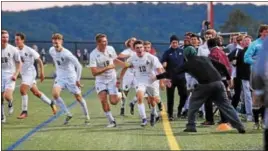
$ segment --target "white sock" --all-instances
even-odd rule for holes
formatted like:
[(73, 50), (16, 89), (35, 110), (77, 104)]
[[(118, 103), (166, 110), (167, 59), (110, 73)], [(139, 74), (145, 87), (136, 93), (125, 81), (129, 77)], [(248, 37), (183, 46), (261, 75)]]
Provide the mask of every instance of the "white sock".
[(111, 112), (109, 111), (107, 112), (105, 112), (105, 114), (109, 122), (110, 123), (114, 121), (114, 117), (113, 117)]
[(68, 116), (72, 116), (72, 115), (69, 111), (62, 98), (60, 96), (59, 98), (54, 101), (60, 106), (60, 107)]
[(27, 111), (28, 107), (28, 95), (22, 95), (22, 111)]
[(87, 119), (90, 119), (89, 115), (86, 101), (85, 101), (83, 97), (81, 101), (82, 102), (78, 101), (80, 104), (85, 116), (86, 116)]
[(156, 107), (152, 107), (151, 114), (154, 114), (157, 118), (158, 115)]
[(42, 92), (40, 99), (45, 103), (49, 105), (51, 104), (51, 100), (44, 94)]
[(144, 103), (140, 103), (142, 104), (138, 104), (138, 108), (140, 116), (142, 119), (146, 119), (146, 116)]

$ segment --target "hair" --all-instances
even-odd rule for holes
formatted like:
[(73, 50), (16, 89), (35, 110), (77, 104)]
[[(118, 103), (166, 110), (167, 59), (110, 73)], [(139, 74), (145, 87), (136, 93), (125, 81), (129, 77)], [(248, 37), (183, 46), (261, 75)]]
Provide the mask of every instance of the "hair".
[(265, 30), (268, 30), (268, 25), (264, 24), (261, 24), (258, 31), (259, 34)]
[(252, 41), (253, 39), (251, 35), (247, 35), (243, 38), (250, 38)]
[(221, 46), (222, 44), (220, 42), (222, 41), (223, 44), (223, 38), (223, 37), (218, 35), (218, 36), (215, 37), (215, 38), (217, 42), (217, 46)]
[(16, 35), (14, 35), (20, 37), (21, 40), (26, 40), (26, 37), (24, 33), (18, 32), (20, 33), (16, 33)]
[(217, 46), (218, 44), (218, 42), (216, 38), (212, 38), (208, 40), (207, 43), (208, 48), (212, 48)]
[(63, 40), (63, 35), (59, 33), (55, 33), (52, 35), (52, 39), (59, 39)]
[(186, 32), (184, 36), (190, 36), (190, 37), (194, 34), (191, 32)]
[(1, 35), (4, 34), (9, 34), (7, 30), (1, 30)]
[(130, 46), (130, 39), (129, 39), (125, 41), (125, 45), (128, 49)]
[(101, 38), (102, 38), (106, 37), (107, 39), (107, 35), (100, 33), (96, 35), (95, 38), (96, 42), (99, 42)]
[(193, 34), (190, 36), (191, 38), (196, 37), (197, 39), (198, 40), (199, 40), (199, 36), (195, 34)]
[(141, 40), (136, 40), (133, 45), (133, 47), (134, 47), (139, 44), (144, 45), (144, 42)]
[(238, 44), (243, 41), (243, 40), (245, 37), (245, 35), (238, 35), (236, 38), (236, 40)]
[(144, 45), (152, 45), (150, 41), (144, 41)]

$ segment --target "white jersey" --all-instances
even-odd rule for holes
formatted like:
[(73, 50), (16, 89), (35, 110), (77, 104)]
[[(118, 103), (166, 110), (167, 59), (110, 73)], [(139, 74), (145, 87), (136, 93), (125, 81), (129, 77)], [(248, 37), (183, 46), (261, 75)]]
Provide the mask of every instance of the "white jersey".
[(162, 66), (157, 57), (154, 56), (148, 53), (145, 53), (143, 57), (139, 57), (136, 55), (133, 56), (128, 59), (127, 62), (132, 65), (135, 72), (135, 78), (137, 79), (137, 83), (140, 84), (144, 84), (148, 85), (153, 83), (154, 82), (150, 79), (150, 75), (155, 74), (155, 70), (158, 68), (162, 68)]
[(33, 49), (25, 45), (24, 46), (21, 50), (17, 47), (17, 48), (19, 51), (19, 52), (21, 59), (22, 63), (21, 74), (25, 74), (29, 73), (36, 72), (36, 70), (34, 66), (34, 61), (40, 57), (40, 55)]
[(52, 46), (49, 50), (49, 53), (53, 59), (56, 69), (56, 78), (74, 78), (78, 81), (79, 81), (81, 77), (82, 67), (78, 60), (70, 51), (65, 48), (63, 48), (63, 50), (59, 52), (53, 47)]
[(20, 62), (20, 57), (19, 52), (16, 47), (13, 46), (9, 44), (7, 44), (6, 48), (2, 49), (1, 56), (1, 63), (2, 77), (5, 76), (12, 76), (12, 74), (14, 74), (16, 70), (16, 66), (15, 64), (16, 62)]
[[(132, 56), (136, 55), (135, 51), (134, 51), (129, 48), (124, 50), (120, 53), (129, 57), (126, 58), (128, 58)], [(126, 72), (124, 77), (130, 76), (134, 76), (134, 70), (132, 68), (128, 68)]]
[[(104, 52), (100, 52), (96, 47), (90, 54), (90, 67), (104, 68), (105, 67), (109, 65), (112, 65), (115, 58), (116, 60), (117, 56), (117, 55), (114, 48), (111, 46), (107, 46)], [(116, 78), (116, 73), (115, 69), (110, 69), (101, 74), (96, 76), (96, 82), (102, 82), (106, 83)]]

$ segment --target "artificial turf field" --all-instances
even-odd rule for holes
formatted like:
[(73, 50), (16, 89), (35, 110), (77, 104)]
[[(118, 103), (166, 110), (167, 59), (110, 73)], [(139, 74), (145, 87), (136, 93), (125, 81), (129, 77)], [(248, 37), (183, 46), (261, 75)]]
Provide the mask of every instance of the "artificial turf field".
[[(53, 118), (51, 108), (29, 93), (29, 97), (28, 118), (21, 120), (15, 118), (21, 113), (21, 102), (19, 90), (17, 87), (14, 94), (14, 111), (13, 115), (7, 117), (7, 122), (2, 125), (2, 150), (6, 150), (17, 141), (39, 125), (51, 118), (56, 120), (52, 120), (42, 127), (36, 132), (16, 145), (15, 150), (167, 150), (171, 149), (190, 150), (261, 150), (263, 145), (262, 130), (253, 130), (253, 123), (245, 123), (247, 130), (246, 134), (238, 134), (235, 129), (228, 132), (216, 132), (216, 126), (205, 127), (199, 126), (203, 119), (198, 119), (197, 124), (197, 133), (191, 133), (183, 132), (186, 123), (186, 119), (177, 119), (171, 122), (167, 122), (167, 120), (162, 120), (153, 127), (149, 124), (144, 128), (140, 127), (140, 120), (136, 105), (134, 115), (130, 115), (128, 105), (126, 108), (126, 115), (123, 117), (119, 115), (120, 107), (120, 103), (116, 106), (111, 107), (112, 112), (116, 119), (118, 127), (114, 128), (104, 128), (107, 124), (107, 120), (101, 108), (101, 105), (94, 90), (85, 98), (87, 102), (88, 107), (91, 118), (91, 124), (86, 127), (80, 106), (76, 103), (70, 110), (73, 114), (73, 118), (67, 126), (63, 125), (65, 115), (59, 115)], [(38, 83), (38, 88), (51, 98), (51, 93), (53, 82), (51, 79), (47, 79), (42, 83)], [(81, 82), (84, 86), (81, 92), (85, 93), (94, 87), (94, 80), (82, 80)], [(67, 105), (73, 104), (74, 100), (73, 96), (66, 91), (62, 91), (62, 97)], [(54, 69), (53, 65), (47, 65), (45, 68), (46, 75), (51, 75)], [(88, 68), (83, 68), (83, 77), (92, 77)], [(162, 99), (166, 107), (166, 101), (165, 92), (162, 92)], [(132, 90), (129, 95), (128, 100), (132, 99), (134, 95)], [(147, 113), (148, 119), (150, 110), (146, 104)], [(179, 97), (176, 96), (176, 106), (178, 103)], [(7, 111), (7, 104), (5, 103), (5, 111)], [(171, 124), (171, 129), (165, 126)], [(19, 79), (16, 84), (19, 85)]]

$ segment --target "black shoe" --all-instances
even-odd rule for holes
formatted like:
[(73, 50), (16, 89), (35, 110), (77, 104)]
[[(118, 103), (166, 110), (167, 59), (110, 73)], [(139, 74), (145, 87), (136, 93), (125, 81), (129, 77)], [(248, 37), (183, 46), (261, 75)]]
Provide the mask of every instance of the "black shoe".
[(182, 117), (185, 118), (186, 118), (188, 113), (188, 109), (187, 109), (182, 113)]
[(158, 122), (160, 120), (160, 116), (157, 116), (155, 119), (157, 120), (154, 122)]
[(198, 114), (199, 114), (199, 118), (203, 118), (203, 114), (204, 115), (202, 111), (199, 111)]
[(155, 124), (156, 118), (155, 120), (155, 115), (153, 114), (151, 114), (150, 118), (150, 122), (151, 126), (154, 126)]
[(121, 108), (120, 113), (121, 116), (124, 116), (124, 110), (125, 112), (124, 108)]
[(191, 129), (186, 128), (184, 131), (185, 132), (197, 132), (197, 130), (195, 128)]
[(182, 110), (178, 107), (177, 117), (180, 118), (181, 116)]
[(132, 103), (129, 104), (130, 108), (130, 114), (133, 115), (134, 115), (134, 104)]
[(239, 133), (243, 134), (246, 133), (245, 129), (243, 128), (241, 129), (237, 129)]
[(174, 121), (174, 117), (169, 117), (169, 119), (168, 117), (169, 121)]
[(201, 125), (206, 126), (215, 125), (215, 123), (210, 121), (206, 121), (202, 123), (201, 124)]
[(162, 102), (160, 102), (156, 105), (158, 105), (159, 112), (160, 111), (164, 110), (162, 108)]

